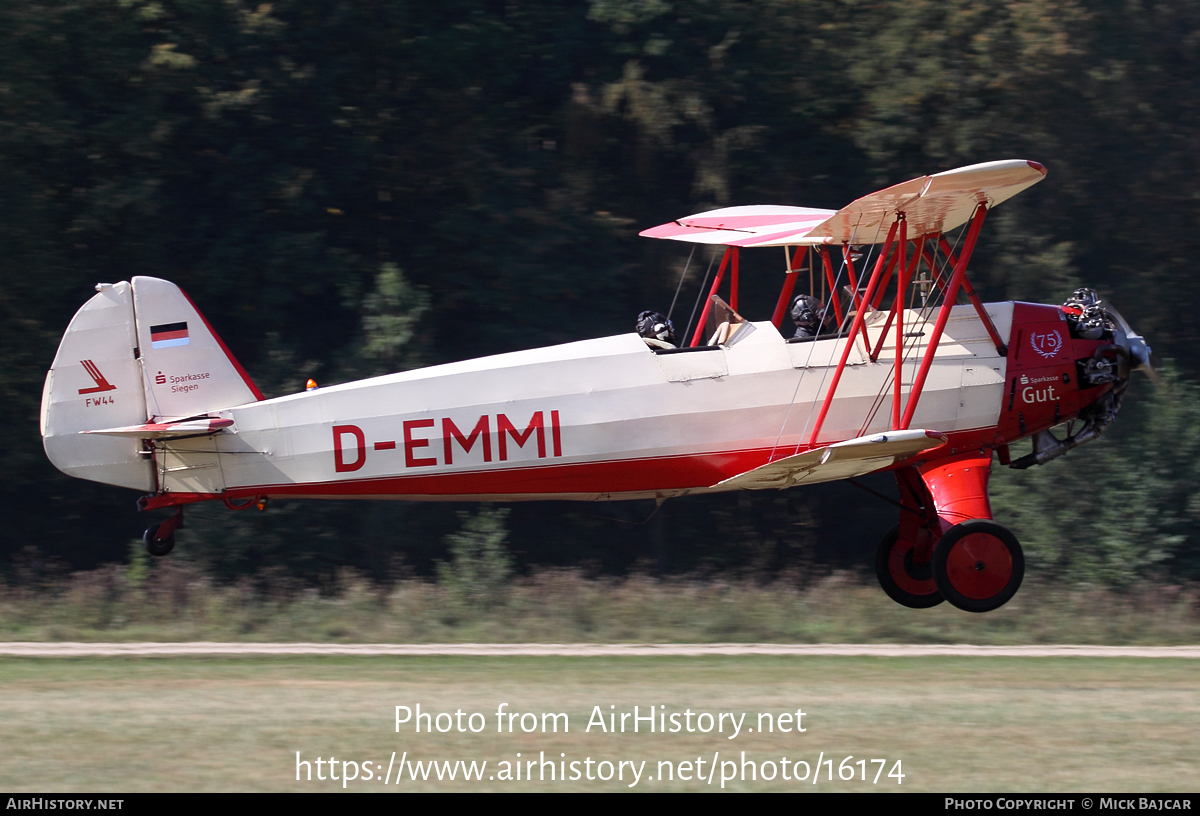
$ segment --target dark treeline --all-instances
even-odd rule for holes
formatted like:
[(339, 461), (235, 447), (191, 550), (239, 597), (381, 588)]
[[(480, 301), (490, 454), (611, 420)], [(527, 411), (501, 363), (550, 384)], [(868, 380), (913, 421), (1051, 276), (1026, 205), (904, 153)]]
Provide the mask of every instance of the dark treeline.
[[(836, 208), (883, 185), (974, 162), (1019, 156), (1046, 164), (1048, 180), (996, 211), (984, 233), (972, 274), (986, 297), (1060, 302), (1076, 285), (1090, 284), (1114, 301), (1175, 372), (1159, 393), (1142, 381), (1110, 437), (1034, 473), (996, 475), (996, 511), (1025, 541), (1032, 569), (1054, 578), (1123, 584), (1154, 573), (1179, 580), (1200, 577), (1200, 507), (1190, 493), (1200, 462), (1195, 358), (1200, 280), (1192, 269), (1200, 234), (1200, 2), (990, 2), (947, 0), (868, 4), (851, 0), (599, 0), (565, 3), (350, 0), (8, 0), (0, 6), (0, 408), (8, 433), (1, 454), (2, 564), (29, 547), (80, 568), (123, 559), (143, 526), (130, 493), (64, 478), (45, 461), (36, 431), (41, 384), (63, 329), (96, 283), (154, 274), (184, 286), (269, 397), (298, 390), (310, 375), (325, 384), (411, 367), (631, 330), (638, 310), (669, 306), (690, 247), (636, 238), (637, 230), (713, 206), (770, 202)], [(504, 523), (519, 565), (569, 564), (616, 572), (641, 563), (658, 570), (769, 570), (865, 564), (895, 511), (844, 484), (808, 490), (668, 502), (647, 522), (654, 505), (516, 505)], [(352, 565), (383, 579), (406, 567), (430, 573), (461, 521), (458, 506), (365, 503), (283, 503), (262, 516), (203, 507), (191, 513), (178, 550), (226, 578), (275, 565), (314, 579)], [(764, 320), (773, 301), (779, 258), (747, 258), (748, 317)], [(709, 257), (696, 253), (675, 316), (685, 323)]]

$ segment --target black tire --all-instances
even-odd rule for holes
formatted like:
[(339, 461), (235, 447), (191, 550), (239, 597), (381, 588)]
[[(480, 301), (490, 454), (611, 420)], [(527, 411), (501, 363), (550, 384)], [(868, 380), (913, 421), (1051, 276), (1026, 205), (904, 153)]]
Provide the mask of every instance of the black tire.
[(989, 520), (976, 519), (955, 525), (942, 537), (934, 548), (933, 571), (935, 581), (940, 591), (952, 605), (965, 611), (980, 613), (995, 610), (1009, 601), (1021, 586), (1025, 568), (1023, 551), (1015, 536), (1004, 526)]
[(902, 606), (917, 609), (929, 608), (942, 603), (945, 599), (933, 579), (930, 565), (913, 564), (912, 555), (915, 545), (899, 541), (899, 525), (895, 525), (882, 539), (877, 550), (875, 562), (877, 577), (882, 588), (887, 595)]
[(173, 549), (175, 545), (175, 541), (173, 533), (161, 541), (154, 539), (160, 528), (161, 524), (156, 524), (146, 529), (143, 536), (143, 540), (147, 551), (151, 556), (160, 557), (169, 554)]

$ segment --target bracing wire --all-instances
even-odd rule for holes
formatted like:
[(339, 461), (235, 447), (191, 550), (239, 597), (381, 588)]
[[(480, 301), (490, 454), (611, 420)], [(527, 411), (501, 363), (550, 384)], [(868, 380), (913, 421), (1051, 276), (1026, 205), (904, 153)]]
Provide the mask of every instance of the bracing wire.
[[(799, 453), (804, 441), (804, 435), (808, 430), (817, 401), (816, 397), (819, 397), (827, 379), (834, 356), (837, 352), (837, 342), (830, 344), (830, 355), (822, 369), (822, 377), (817, 387), (815, 399), (810, 403), (808, 413), (801, 428), (793, 454)], [(830, 305), (837, 294), (843, 272), (846, 268), (845, 252), (838, 270), (826, 309), (827, 314)], [(835, 340), (843, 337), (846, 332), (851, 311), (848, 307), (841, 323), (835, 336)], [(805, 366), (805, 371), (809, 367), (816, 344), (810, 350)], [(798, 393), (800, 383), (798, 381), (796, 391)], [(852, 338), (847, 338), (847, 342), (852, 342)], [(851, 241), (848, 247), (853, 243), (853, 233)], [(795, 394), (792, 400), (793, 405), (795, 400)]]
[(717, 254), (716, 247), (710, 257), (710, 262), (703, 281), (698, 293), (687, 327), (680, 339), (682, 343), (686, 343), (691, 334), (692, 324), (695, 318), (697, 310), (707, 288), (707, 282), (710, 276)]
[[(786, 412), (773, 446), (769, 461), (773, 461), (781, 439), (786, 428), (796, 401), (800, 388), (811, 365), (811, 360), (815, 347), (816, 336), (809, 344), (809, 352), (804, 364), (800, 369), (800, 373)], [(820, 326), (824, 326), (832, 306), (833, 298), (831, 297), (825, 302), (821, 317)], [(841, 269), (840, 267), (835, 280), (834, 292), (841, 277)], [(818, 387), (818, 394), (824, 382), (824, 376)], [(811, 408), (804, 428), (811, 419)], [(799, 440), (794, 454), (799, 451), (800, 442)], [(803, 440), (803, 428), (798, 439)]]
[(681, 275), (668, 312), (667, 316), (668, 322), (673, 313), (683, 282), (686, 278), (688, 270), (696, 249), (696, 244), (693, 244), (683, 271)]
[[(786, 412), (772, 449), (770, 460), (773, 461), (781, 439), (788, 423), (800, 389), (806, 374), (811, 365), (812, 357), (816, 347), (815, 337), (814, 342), (809, 345), (809, 352), (799, 376)], [(847, 269), (846, 256), (853, 245), (857, 229), (857, 223), (848, 241), (829, 299), (825, 304), (821, 319), (822, 326), (829, 314), (833, 301), (837, 294), (843, 272)], [(830, 344), (830, 357), (823, 369), (821, 380), (815, 393), (819, 396), (828, 376), (830, 364), (838, 350), (836, 340), (844, 335), (852, 318), (848, 307), (846, 313), (835, 337), (835, 342)], [(797, 438), (797, 443), (792, 455), (799, 453), (803, 440), (804, 434), (812, 420), (812, 414), (816, 406), (816, 400), (810, 403), (808, 414)], [(869, 258), (875, 247), (873, 242), (868, 253), (868, 259), (863, 268), (870, 268)], [(852, 293), (850, 306), (853, 306), (855, 292)], [(853, 338), (846, 338), (846, 342), (853, 342)], [(877, 226), (876, 241), (879, 230)]]
[[(902, 347), (896, 349), (895, 361), (892, 370), (884, 380), (876, 394), (863, 426), (859, 428), (859, 437), (863, 435), (879, 413), (897, 377), (901, 377), (901, 385), (904, 384), (904, 363), (910, 351), (916, 349), (916, 343), (923, 334), (932, 312), (931, 299), (926, 299), (920, 310), (917, 322), (913, 323), (912, 335)], [(913, 286), (905, 306), (907, 311), (916, 311), (917, 287)], [(930, 266), (930, 271), (940, 276), (942, 270), (937, 269), (936, 262), (938, 248), (935, 242), (933, 251), (935, 264)], [(919, 259), (915, 268), (919, 274), (923, 258)], [(917, 248), (918, 253), (923, 250), (924, 237)], [(896, 279), (896, 286), (899, 286), (901, 274)], [(905, 261), (902, 257), (898, 262), (898, 267)], [(918, 282), (915, 274), (911, 283)], [(905, 297), (901, 293), (901, 301)]]
[[(903, 365), (915, 350), (929, 323), (936, 305), (936, 299), (931, 297), (926, 300), (918, 312), (916, 308), (917, 287), (914, 286), (908, 297), (907, 311), (917, 311), (917, 316), (903, 346), (897, 350), (897, 358), (892, 372), (886, 379), (872, 404), (866, 424), (860, 430), (861, 436), (877, 414), (884, 402), (886, 393), (890, 390), (896, 376), (903, 378)], [(950, 261), (965, 233), (965, 229), (959, 231), (948, 255), (938, 265), (937, 260), (940, 249), (939, 242), (935, 241), (932, 252), (935, 263), (930, 266), (930, 270), (936, 277), (934, 284), (945, 279), (945, 274), (950, 266)], [(944, 294), (946, 285), (942, 283), (942, 290)], [(922, 261), (917, 261), (918, 270)]]
[[(837, 335), (840, 339), (845, 334), (845, 342), (853, 346), (855, 338), (849, 335), (848, 331), (853, 325), (851, 313), (858, 290), (858, 284), (866, 275), (866, 270), (870, 269), (870, 262), (877, 244), (882, 227), (882, 221), (877, 224), (876, 232), (873, 238), (861, 268), (862, 272), (855, 286), (855, 291), (851, 291), (851, 298)], [(830, 345), (830, 355), (824, 367), (822, 377), (815, 395), (819, 397), (828, 375), (834, 356), (838, 351), (836, 343)], [(808, 429), (818, 400), (814, 398), (797, 442), (795, 453), (798, 453), (803, 442), (803, 438)], [(841, 271), (847, 267), (847, 258), (853, 247), (858, 225), (856, 224), (843, 254), (843, 259), (835, 284), (840, 283)], [(858, 310), (865, 310), (868, 306), (865, 296), (868, 292), (863, 288), (864, 299)], [(837, 288), (836, 284), (830, 298), (836, 295)]]

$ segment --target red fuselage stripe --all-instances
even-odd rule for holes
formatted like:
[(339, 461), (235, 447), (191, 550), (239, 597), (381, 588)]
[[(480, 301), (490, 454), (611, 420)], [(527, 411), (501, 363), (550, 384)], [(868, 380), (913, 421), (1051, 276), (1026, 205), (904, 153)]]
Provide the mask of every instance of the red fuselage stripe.
[[(397, 476), (330, 482), (285, 484), (232, 487), (223, 494), (165, 494), (153, 499), (153, 507), (225, 497), (232, 499), (265, 496), (329, 497), (386, 496), (402, 497), (499, 496), (533, 500), (549, 495), (639, 494), (705, 488), (766, 463), (771, 453), (771, 448), (669, 457), (484, 470), (456, 473)], [(936, 456), (971, 448), (986, 448), (995, 443), (995, 429), (981, 429), (948, 434), (950, 443), (931, 454)]]

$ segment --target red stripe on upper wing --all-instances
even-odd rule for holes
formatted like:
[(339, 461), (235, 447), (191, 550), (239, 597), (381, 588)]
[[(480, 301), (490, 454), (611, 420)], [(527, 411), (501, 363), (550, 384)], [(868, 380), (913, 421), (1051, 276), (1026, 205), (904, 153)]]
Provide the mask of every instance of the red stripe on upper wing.
[(710, 217), (701, 217), (680, 219), (679, 223), (688, 227), (707, 229), (728, 229), (745, 230), (789, 224), (802, 225), (820, 223), (830, 216), (825, 213), (807, 215), (803, 214)]
[(737, 237), (727, 242), (731, 246), (747, 247), (769, 242), (778, 242), (786, 238), (791, 238), (797, 240), (808, 236), (819, 223), (823, 223), (823, 221), (815, 223), (811, 226), (798, 229), (791, 229), (769, 234), (758, 234), (745, 237)]

